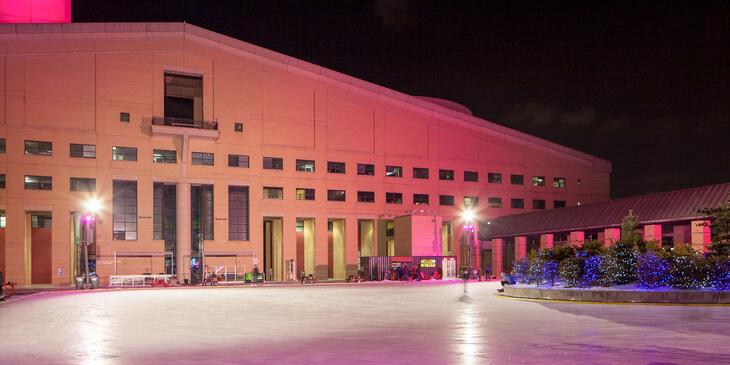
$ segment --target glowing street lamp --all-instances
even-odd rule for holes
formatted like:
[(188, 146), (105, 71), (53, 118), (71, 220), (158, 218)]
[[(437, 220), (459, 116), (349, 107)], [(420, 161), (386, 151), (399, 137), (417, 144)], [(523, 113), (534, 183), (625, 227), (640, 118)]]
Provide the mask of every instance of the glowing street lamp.
[(94, 241), (93, 236), (95, 232), (95, 218), (96, 214), (101, 208), (101, 204), (99, 200), (95, 198), (89, 198), (84, 204), (85, 211), (82, 217), (82, 221), (84, 224), (84, 236), (82, 241), (84, 248), (85, 272), (85, 288), (90, 288), (90, 279), (89, 267), (88, 246)]
[(471, 251), (473, 242), (473, 238), (475, 230), (476, 212), (471, 208), (465, 208), (461, 213), (463, 225), (463, 230), (467, 235), (466, 239), (467, 257), (467, 265), (466, 272), (464, 272), (464, 293), (467, 293), (467, 284), (472, 268), (471, 255)]

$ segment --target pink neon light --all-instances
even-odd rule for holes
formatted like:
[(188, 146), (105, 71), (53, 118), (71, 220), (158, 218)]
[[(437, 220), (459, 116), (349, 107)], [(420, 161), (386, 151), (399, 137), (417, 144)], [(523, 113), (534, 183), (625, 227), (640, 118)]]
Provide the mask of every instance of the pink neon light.
[(71, 0), (0, 0), (0, 23), (71, 23)]

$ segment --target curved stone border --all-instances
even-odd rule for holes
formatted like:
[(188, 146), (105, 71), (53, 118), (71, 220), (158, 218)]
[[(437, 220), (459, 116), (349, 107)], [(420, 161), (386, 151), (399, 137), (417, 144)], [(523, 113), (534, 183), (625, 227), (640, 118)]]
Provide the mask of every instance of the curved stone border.
[(510, 285), (505, 285), (503, 295), (518, 298), (574, 301), (597, 302), (652, 303), (706, 304), (730, 304), (730, 291), (692, 290), (618, 290), (548, 288), (515, 287)]

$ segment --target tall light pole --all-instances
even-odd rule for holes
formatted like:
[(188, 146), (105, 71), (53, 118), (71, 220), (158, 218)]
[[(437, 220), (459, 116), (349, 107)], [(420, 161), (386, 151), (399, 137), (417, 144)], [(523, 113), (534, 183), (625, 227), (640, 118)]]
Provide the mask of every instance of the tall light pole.
[(88, 248), (90, 244), (94, 242), (95, 230), (95, 216), (100, 207), (100, 203), (97, 199), (91, 198), (85, 202), (85, 211), (83, 215), (83, 221), (85, 225), (84, 230), (84, 236), (82, 241), (84, 248), (85, 275), (84, 288), (91, 288), (89, 268), (89, 261)]
[(462, 211), (463, 232), (467, 234), (466, 241), (467, 266), (465, 272), (463, 273), (464, 277), (464, 293), (467, 294), (467, 283), (469, 279), (471, 272), (471, 247), (473, 239), (474, 229), (476, 214), (472, 208), (468, 208)]

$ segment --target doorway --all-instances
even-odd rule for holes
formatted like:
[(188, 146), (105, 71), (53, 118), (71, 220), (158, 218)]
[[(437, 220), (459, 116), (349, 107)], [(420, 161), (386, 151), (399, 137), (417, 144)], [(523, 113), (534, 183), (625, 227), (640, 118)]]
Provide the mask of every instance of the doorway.
[(32, 213), (27, 215), (30, 219), (30, 256), (31, 278), (31, 284), (52, 284), (52, 216), (50, 212), (46, 213)]

